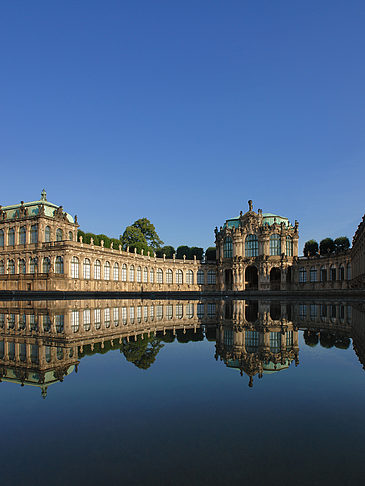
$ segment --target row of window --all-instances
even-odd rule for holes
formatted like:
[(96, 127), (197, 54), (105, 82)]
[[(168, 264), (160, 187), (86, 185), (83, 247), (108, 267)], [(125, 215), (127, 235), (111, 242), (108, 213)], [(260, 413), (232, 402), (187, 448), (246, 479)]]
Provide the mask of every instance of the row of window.
[[(111, 274), (114, 281), (118, 281), (121, 276), (121, 281), (126, 282), (148, 283), (156, 283), (160, 284), (164, 283), (171, 284), (175, 283), (180, 284), (184, 284), (183, 271), (180, 269), (175, 271), (175, 276), (172, 269), (168, 269), (164, 272), (160, 267), (155, 271), (154, 269), (145, 267), (130, 265), (128, 270), (126, 263), (121, 266), (121, 271), (118, 263), (114, 263), (112, 270), (111, 265), (108, 261), (103, 264), (103, 280), (111, 280)], [(73, 257), (71, 261), (71, 278), (79, 278), (80, 274), (80, 265), (78, 257)], [(87, 258), (83, 260), (82, 270), (84, 279), (91, 279), (91, 260)], [(102, 266), (100, 260), (95, 260), (94, 267), (93, 278), (97, 280), (101, 279)], [(207, 272), (207, 284), (216, 284), (216, 272), (212, 269)], [(194, 272), (188, 269), (185, 273), (185, 284), (194, 284)], [(197, 273), (197, 284), (205, 284), (205, 273), (201, 268)]]
[[(30, 231), (30, 243), (38, 243), (38, 225), (36, 224), (31, 226)], [(26, 234), (27, 230), (26, 226), (19, 227), (19, 245), (26, 245)], [(11, 228), (8, 230), (7, 243), (8, 246), (14, 246), (16, 241), (15, 236), (15, 228)], [(51, 242), (51, 229), (49, 226), (45, 226), (44, 242)], [(56, 241), (64, 241), (64, 233), (62, 229), (58, 228), (56, 231)], [(5, 243), (4, 235), (4, 231), (0, 229), (0, 247), (4, 247)], [(73, 239), (73, 234), (70, 230), (68, 234), (68, 239), (72, 241)]]
[[(179, 284), (183, 284), (183, 270), (176, 270), (174, 279), (173, 271), (169, 269), (164, 272), (160, 268), (156, 270), (156, 280), (155, 277), (155, 271), (152, 267), (149, 271), (147, 267), (136, 266), (131, 265), (128, 272), (127, 271), (127, 265), (123, 264), (120, 271), (118, 263), (114, 263), (112, 275), (114, 281), (119, 281), (120, 277), (123, 282), (127, 282), (127, 273), (129, 282), (146, 283), (164, 283), (170, 284), (174, 283)], [(26, 263), (25, 259), (18, 259), (18, 272), (16, 272), (15, 260), (11, 259), (7, 263), (7, 274), (13, 274), (17, 273), (26, 274)], [(80, 277), (80, 265), (78, 257), (73, 257), (71, 261), (71, 277), (76, 279)], [(91, 262), (87, 257), (83, 263), (83, 279), (91, 279)], [(94, 264), (93, 278), (97, 280), (101, 280), (102, 270), (102, 266), (100, 261), (96, 260)], [(60, 274), (64, 274), (64, 266), (63, 257), (57, 256), (55, 262), (55, 273)], [(111, 266), (110, 262), (105, 262), (103, 268), (103, 280), (111, 280)], [(41, 269), (42, 273), (49, 273), (51, 269), (51, 261), (49, 257), (44, 257)], [(29, 273), (34, 273), (38, 272), (38, 258), (31, 258), (29, 261)], [(216, 272), (212, 269), (207, 272), (207, 284), (216, 284)], [(185, 284), (194, 284), (194, 274), (192, 270), (185, 271)], [(201, 285), (205, 285), (205, 275), (204, 271), (200, 269), (197, 273), (197, 283)], [(5, 265), (4, 260), (0, 260), (0, 275), (5, 274)]]
[(333, 305), (325, 304), (299, 304), (299, 317), (302, 319), (306, 319), (308, 312), (309, 307), (309, 316), (311, 320), (315, 320), (319, 316), (323, 321), (330, 318), (334, 323), (336, 319), (340, 319), (340, 321), (344, 321), (345, 317), (349, 321), (351, 321), (352, 313), (352, 306), (339, 305), (331, 304)]
[[(29, 258), (29, 262), (28, 273), (27, 270), (26, 259), (18, 259), (18, 268), (16, 272), (16, 265), (14, 259), (9, 259), (7, 262), (7, 273), (10, 274), (17, 274), (15, 273), (24, 274), (29, 273), (33, 274), (38, 272), (38, 258)], [(55, 260), (55, 273), (60, 274), (64, 274), (64, 263), (62, 257), (58, 256)], [(49, 273), (51, 269), (51, 262), (50, 258), (46, 257), (43, 260), (41, 269), (42, 273)], [(0, 260), (0, 275), (5, 275), (5, 265), (4, 260)]]
[[(245, 257), (254, 257), (258, 256), (259, 252), (258, 245), (258, 239), (257, 235), (249, 234), (245, 240)], [(274, 234), (270, 236), (270, 256), (281, 256), (281, 236), (278, 234)], [(224, 241), (223, 251), (224, 255), (223, 254), (224, 258), (232, 258), (233, 254), (233, 243), (231, 237), (226, 237)], [(290, 236), (286, 236), (286, 256), (293, 256), (293, 240)]]
[[(130, 324), (158, 320), (169, 320), (173, 318), (182, 319), (184, 316), (189, 319), (194, 318), (194, 304), (188, 302), (185, 306), (185, 313), (183, 304), (173, 304), (160, 305), (121, 307), (98, 309), (73, 310), (71, 313), (71, 327), (76, 333), (75, 328), (79, 329), (80, 313), (83, 318), (83, 325), (85, 332), (91, 329), (92, 316), (95, 329), (101, 329), (102, 315), (105, 328), (109, 328), (112, 320), (115, 326), (119, 326), (119, 319), (125, 326), (128, 322), (128, 315)], [(47, 315), (40, 316), (39, 323), (35, 315), (20, 314), (17, 328), (20, 330), (25, 330), (28, 323), (30, 331), (37, 331), (50, 332), (52, 323), (50, 317)], [(197, 317), (202, 320), (207, 309), (207, 318), (212, 318), (216, 316), (216, 303), (208, 303), (206, 308), (206, 303), (198, 303), (196, 309)], [(16, 314), (6, 314), (0, 313), (0, 328), (5, 330), (5, 322), (7, 322), (7, 329), (15, 329), (16, 325)], [(58, 334), (64, 332), (64, 314), (59, 315), (55, 315), (55, 329)], [(175, 306), (175, 313), (173, 309)]]
[[(260, 338), (260, 331), (246, 330), (245, 333), (245, 348), (248, 353), (254, 353), (259, 350)], [(277, 353), (281, 351), (282, 343), (282, 333), (274, 331), (270, 333), (270, 352)], [(234, 342), (234, 331), (230, 328), (224, 328), (224, 344), (227, 346), (233, 346)], [(287, 331), (285, 338), (286, 347), (292, 348), (293, 344), (293, 331)]]
[[(309, 271), (309, 282), (318, 282), (318, 271), (319, 273), (319, 281), (324, 282), (329, 281), (334, 281), (338, 280), (343, 281), (345, 280), (345, 266), (341, 265), (338, 269), (332, 265), (328, 270), (325, 266), (321, 266), (319, 270), (314, 266), (311, 267)], [(307, 282), (307, 269), (304, 267), (299, 267), (299, 282), (303, 283)], [(351, 264), (347, 264), (346, 268), (346, 272), (347, 280), (351, 280)]]
[[(16, 361), (18, 356), (19, 361), (26, 362), (28, 358), (30, 359), (32, 363), (39, 363), (39, 346), (36, 344), (31, 344), (29, 350), (29, 356), (27, 350), (27, 343), (18, 343), (11, 341), (3, 342), (5, 341), (0, 341), (0, 359), (2, 359), (6, 356), (10, 361)], [(47, 363), (51, 362), (52, 356), (52, 346), (44, 346), (45, 355), (45, 359)], [(56, 352), (56, 356), (57, 360), (63, 360), (66, 354), (65, 351), (62, 347), (55, 347)], [(73, 355), (73, 348), (67, 353), (71, 359)]]
[[(150, 321), (170, 320), (174, 317), (181, 320), (184, 316), (189, 319), (194, 318), (194, 304), (189, 303), (185, 305), (185, 315), (184, 313), (184, 304), (175, 304), (159, 305), (113, 308), (107, 308), (103, 309), (103, 318), (104, 326), (107, 330), (112, 324), (116, 327), (119, 326), (120, 320), (123, 325)], [(102, 309), (85, 309), (82, 313), (83, 323), (83, 330), (87, 332), (91, 330), (92, 320), (92, 316), (95, 330), (101, 329), (102, 319)], [(78, 332), (80, 328), (80, 311), (74, 309), (71, 314), (71, 331)], [(208, 318), (212, 318), (216, 317), (216, 303), (208, 303), (207, 310), (207, 314)], [(200, 302), (197, 306), (197, 318), (203, 318), (205, 313), (205, 304)]]

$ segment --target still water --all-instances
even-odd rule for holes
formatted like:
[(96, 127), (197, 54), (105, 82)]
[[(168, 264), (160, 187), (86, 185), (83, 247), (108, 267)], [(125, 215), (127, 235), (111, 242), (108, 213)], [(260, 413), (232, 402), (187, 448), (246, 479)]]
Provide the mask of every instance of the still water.
[(68, 301), (0, 302), (1, 484), (54, 485), (94, 484), (157, 485), (213, 484), (288, 485), (361, 485), (364, 479), (365, 425), (365, 305), (361, 302), (307, 302), (222, 300), (178, 301), (130, 300), (78, 300)]

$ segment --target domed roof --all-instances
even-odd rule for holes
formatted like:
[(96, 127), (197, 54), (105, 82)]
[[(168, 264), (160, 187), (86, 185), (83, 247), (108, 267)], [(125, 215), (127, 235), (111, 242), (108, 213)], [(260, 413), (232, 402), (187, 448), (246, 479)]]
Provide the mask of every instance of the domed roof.
[[(15, 219), (18, 215), (19, 207), (27, 208), (27, 216), (36, 216), (39, 212), (39, 208), (42, 204), (44, 208), (44, 213), (46, 216), (53, 217), (55, 212), (59, 207), (59, 206), (46, 200), (46, 191), (43, 189), (40, 200), (28, 202), (24, 202), (14, 205), (2, 206), (1, 208), (6, 214), (8, 219)], [(64, 213), (70, 223), (74, 223), (74, 218), (68, 213)]]

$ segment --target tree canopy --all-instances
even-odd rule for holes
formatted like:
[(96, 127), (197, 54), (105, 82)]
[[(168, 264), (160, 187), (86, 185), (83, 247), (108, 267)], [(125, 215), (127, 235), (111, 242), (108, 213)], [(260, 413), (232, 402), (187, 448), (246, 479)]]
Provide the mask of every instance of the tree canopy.
[(334, 241), (335, 247), (335, 251), (336, 253), (340, 253), (349, 249), (350, 247), (350, 242), (348, 238), (344, 236), (340, 237), (337, 237)]
[(141, 218), (134, 222), (132, 226), (139, 229), (143, 235), (148, 246), (156, 250), (161, 247), (164, 243), (159, 237), (157, 233), (153, 224), (146, 218)]
[(310, 240), (305, 243), (303, 252), (304, 256), (308, 257), (309, 256), (314, 256), (318, 254), (318, 249), (319, 249), (317, 241), (313, 240)]
[(326, 238), (322, 240), (321, 241), (319, 247), (321, 256), (322, 255), (324, 255), (333, 253), (335, 250), (335, 244), (332, 238)]
[(172, 259), (175, 252), (175, 250), (173, 246), (171, 246), (167, 245), (169, 246), (164, 246), (156, 251), (157, 257), (161, 257), (162, 258), (165, 253), (167, 259)]
[(205, 256), (206, 261), (215, 261), (216, 259), (216, 248), (214, 247), (209, 247), (206, 249)]

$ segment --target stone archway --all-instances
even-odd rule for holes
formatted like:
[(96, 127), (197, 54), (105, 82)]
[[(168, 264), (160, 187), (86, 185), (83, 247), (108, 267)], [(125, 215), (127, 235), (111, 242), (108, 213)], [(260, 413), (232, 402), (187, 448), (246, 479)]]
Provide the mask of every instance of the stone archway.
[(281, 286), (281, 272), (280, 268), (276, 267), (275, 267), (271, 269), (270, 274), (270, 290), (280, 290)]
[(252, 265), (253, 266), (248, 266), (245, 271), (245, 289), (248, 290), (257, 290), (258, 288), (258, 274), (257, 267)]

